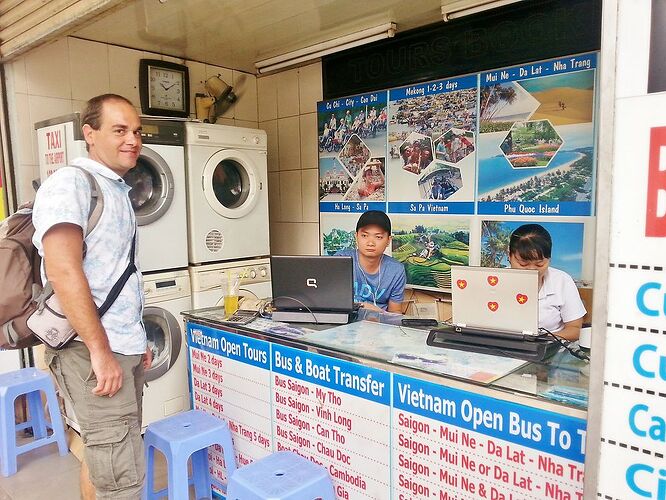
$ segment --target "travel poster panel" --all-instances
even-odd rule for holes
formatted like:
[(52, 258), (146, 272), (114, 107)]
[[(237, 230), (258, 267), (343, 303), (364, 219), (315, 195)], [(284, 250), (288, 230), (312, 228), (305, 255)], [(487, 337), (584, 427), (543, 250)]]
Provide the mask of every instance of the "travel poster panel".
[(320, 223), (321, 239), (320, 243), (321, 255), (328, 256), (335, 255), (338, 251), (349, 248), (356, 248), (355, 229), (359, 214), (320, 213)]
[(337, 99), (318, 103), (319, 190), (320, 212), (363, 212), (369, 210), (385, 210), (386, 190), (386, 148), (387, 92), (379, 92)]
[[(187, 323), (187, 338), (192, 407), (225, 420), (232, 434), (237, 465), (243, 466), (265, 457), (273, 451), (274, 445), (270, 413), (272, 400), (270, 362), (270, 343), (218, 329), (191, 323)], [(223, 451), (219, 444), (209, 448), (209, 461), (213, 477), (219, 481), (226, 483), (227, 475)]]
[(594, 110), (597, 53), (568, 57), (487, 72), (480, 75), (479, 117), (477, 210), (479, 214), (530, 216), (536, 215), (567, 216), (593, 215), (594, 183), (595, 171)]
[(396, 213), (440, 214), (474, 214), (477, 89), (478, 75), (457, 78), (437, 81), (390, 90), (389, 98), (388, 147), (388, 190), (389, 212)]
[[(583, 262), (584, 223), (554, 222), (548, 222), (538, 221), (550, 234), (553, 242), (553, 246), (550, 265), (567, 273), (575, 280), (582, 280)], [(512, 232), (524, 224), (535, 222), (530, 220), (513, 220), (507, 221), (481, 220), (481, 256), (480, 265), (486, 267), (510, 267), (508, 258), (509, 240)]]
[(392, 434), (392, 484), (393, 498), (514, 500), (519, 499), (583, 499), (586, 424), (585, 420), (497, 399), (405, 376), (393, 374)]
[(469, 247), (471, 218), (461, 216), (419, 215), (393, 214), (392, 219), (393, 236), (392, 245), (392, 256), (404, 264), (407, 277), (407, 283), (415, 287), (437, 290), (438, 289), (451, 289), (451, 265), (469, 265)]

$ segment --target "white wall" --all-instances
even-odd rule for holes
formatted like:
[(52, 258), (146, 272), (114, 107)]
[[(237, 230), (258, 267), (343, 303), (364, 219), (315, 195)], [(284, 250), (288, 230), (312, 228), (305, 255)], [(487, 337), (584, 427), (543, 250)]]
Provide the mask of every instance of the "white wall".
[(82, 110), (87, 100), (96, 95), (111, 92), (127, 97), (140, 109), (138, 82), (140, 58), (161, 59), (188, 65), (190, 74), (190, 111), (194, 118), (194, 93), (205, 93), (203, 85), (206, 78), (219, 74), (226, 82), (232, 85), (239, 98), (237, 102), (219, 119), (217, 123), (257, 128), (258, 123), (256, 79), (254, 75), (234, 70), (142, 51), (69, 37), (63, 37), (51, 43), (39, 47), (12, 61), (6, 65), (6, 79), (15, 179), (19, 204), (34, 198), (31, 181), (39, 176), (36, 137), (33, 123), (46, 119)]
[(257, 78), (259, 127), (267, 131), (269, 147), (268, 153), (271, 250), (272, 254), (319, 255), (318, 165), (316, 103), (322, 99), (322, 80), (321, 63), (317, 63)]

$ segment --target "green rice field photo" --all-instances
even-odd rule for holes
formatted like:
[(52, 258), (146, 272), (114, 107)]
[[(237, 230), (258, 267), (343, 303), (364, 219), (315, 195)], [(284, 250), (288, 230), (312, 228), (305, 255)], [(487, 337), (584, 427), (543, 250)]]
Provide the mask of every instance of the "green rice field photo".
[(415, 287), (438, 289), (451, 289), (451, 265), (469, 265), (469, 219), (454, 219), (444, 220), (440, 217), (434, 218), (419, 217), (417, 224), (410, 216), (394, 217), (394, 223), (392, 247), (392, 256), (404, 264), (407, 276), (407, 283)]

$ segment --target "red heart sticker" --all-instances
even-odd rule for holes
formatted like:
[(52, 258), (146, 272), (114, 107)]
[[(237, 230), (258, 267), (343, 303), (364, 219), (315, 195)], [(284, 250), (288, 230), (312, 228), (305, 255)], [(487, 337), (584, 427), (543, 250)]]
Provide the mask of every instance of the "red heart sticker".
[(516, 295), (516, 299), (519, 304), (524, 304), (528, 302), (528, 296), (520, 293)]
[(489, 302), (488, 301), (487, 306), (491, 312), (495, 312), (498, 310), (499, 306), (500, 305), (496, 302)]
[(498, 277), (494, 275), (491, 275), (487, 277), (487, 280), (490, 285), (491, 286), (495, 286), (497, 285), (499, 281)]
[(456, 283), (458, 287), (458, 288), (462, 289), (466, 288), (467, 284), (467, 281), (463, 279), (458, 279)]

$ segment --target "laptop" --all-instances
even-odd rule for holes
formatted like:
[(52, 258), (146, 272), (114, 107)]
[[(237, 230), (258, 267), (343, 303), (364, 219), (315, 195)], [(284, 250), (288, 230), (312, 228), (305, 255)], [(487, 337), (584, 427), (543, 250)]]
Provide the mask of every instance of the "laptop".
[(538, 271), (506, 268), (496, 268), (461, 266), (453, 266), (451, 270), (452, 282), (452, 321), (454, 328), (473, 333), (480, 331), (501, 336), (519, 338), (539, 336), (538, 321)]
[(538, 271), (497, 268), (455, 266), (451, 268), (452, 278), (452, 305), (453, 309), (452, 326), (431, 331), (425, 343), (433, 346), (508, 356), (534, 361), (540, 361), (552, 355), (558, 350), (559, 346), (555, 340), (544, 338), (540, 333), (538, 327)]
[(318, 323), (347, 324), (350, 319), (349, 315), (354, 311), (353, 292), (353, 265), (352, 258), (348, 256), (271, 256), (271, 264), (273, 304), (275, 308), (271, 318), (276, 321)]

